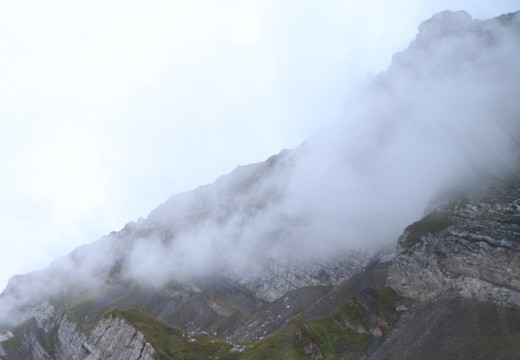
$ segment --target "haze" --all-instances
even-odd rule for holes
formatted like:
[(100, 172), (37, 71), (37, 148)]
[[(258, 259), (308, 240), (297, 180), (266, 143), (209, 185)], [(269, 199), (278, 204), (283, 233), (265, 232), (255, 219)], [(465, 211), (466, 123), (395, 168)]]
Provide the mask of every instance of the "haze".
[[(389, 65), (393, 53), (403, 50), (416, 35), (418, 24), (438, 11), (465, 9), (474, 17), (483, 19), (517, 10), (516, 1), (441, 1), (426, 5), (410, 1), (356, 3), (347, 1), (330, 1), (327, 5), (296, 1), (232, 1), (148, 2), (146, 6), (133, 2), (90, 2), (84, 6), (63, 1), (38, 2), (28, 1), (0, 5), (0, 101), (2, 174), (0, 239), (3, 247), (0, 256), (0, 286), (12, 275), (40, 268), (81, 244), (88, 243), (147, 213), (173, 194), (210, 182), (238, 165), (261, 161), (284, 148), (295, 148), (313, 133), (353, 118), (353, 100), (370, 72), (377, 74)], [(430, 97), (423, 95), (413, 102), (427, 107), (406, 106), (409, 87), (406, 78), (388, 103), (392, 107), (396, 96), (406, 114), (446, 117), (448, 113), (436, 110), (438, 101), (450, 102), (444, 91), (450, 83), (431, 89)], [(498, 94), (504, 89), (483, 89), (468, 85), (468, 102)], [(362, 139), (373, 139), (373, 122), (355, 123)], [(346, 154), (366, 154), (371, 147), (356, 140)], [(383, 155), (385, 165), (400, 155), (401, 144)], [(515, 114), (511, 98), (505, 96), (502, 111)], [(486, 80), (509, 79), (503, 74), (485, 73)], [(485, 102), (470, 112), (475, 115), (490, 109)], [(371, 189), (363, 179), (358, 185), (363, 195)], [(385, 168), (375, 165), (363, 170), (373, 174)], [(316, 147), (322, 149), (345, 140), (337, 139)], [(410, 130), (405, 127), (398, 139), (409, 139)], [(296, 192), (313, 184), (291, 184)], [(500, 143), (502, 134), (498, 130), (492, 144)], [(362, 210), (373, 211), (377, 205), (368, 203)], [(335, 169), (334, 163), (310, 162)], [(459, 102), (451, 104), (453, 109), (465, 108)], [(387, 177), (394, 185), (401, 177)], [(327, 214), (338, 207), (332, 206), (321, 213)], [(426, 103), (425, 98), (441, 99)], [(298, 197), (301, 202), (314, 200)], [(457, 122), (463, 129), (472, 128)], [(397, 195), (389, 203), (398, 201)]]

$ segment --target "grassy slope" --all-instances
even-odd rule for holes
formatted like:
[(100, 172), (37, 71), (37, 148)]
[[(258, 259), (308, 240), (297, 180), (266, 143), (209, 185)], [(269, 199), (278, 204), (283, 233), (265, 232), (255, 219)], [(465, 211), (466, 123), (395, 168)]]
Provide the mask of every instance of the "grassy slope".
[[(298, 315), (293, 318), (279, 330), (256, 342), (241, 344), (241, 352), (233, 351), (233, 346), (224, 340), (205, 335), (190, 336), (181, 330), (173, 328), (156, 318), (136, 309), (118, 310), (110, 310), (99, 316), (100, 308), (93, 307), (89, 300), (79, 301), (66, 310), (68, 317), (80, 324), (83, 331), (90, 331), (97, 323), (102, 316), (122, 317), (144, 334), (146, 338), (154, 348), (159, 360), (196, 360), (211, 359), (232, 360), (260, 360), (269, 359), (292, 360), (316, 358), (331, 359), (339, 359), (347, 353), (349, 359), (358, 359), (378, 342), (379, 336), (372, 335), (370, 331), (377, 327), (385, 331), (396, 319), (394, 302), (398, 298), (391, 289), (367, 289), (336, 310), (332, 316), (308, 320)], [(23, 332), (28, 331), (34, 336), (42, 335), (29, 330), (29, 322), (14, 330), (15, 337), (2, 343), (10, 359), (18, 359), (16, 348)], [(52, 353), (53, 346), (47, 338), (39, 339), (41, 344)], [(46, 335), (53, 337), (52, 333)]]
[[(243, 344), (243, 352), (232, 352), (232, 346), (225, 341), (208, 336), (196, 336), (191, 338), (180, 330), (172, 328), (155, 318), (135, 309), (121, 311), (113, 310), (105, 316), (121, 316), (142, 332), (156, 350), (159, 359), (230, 359), (245, 360), (278, 359), (282, 360), (307, 359), (321, 354), (324, 359), (340, 359), (342, 355), (348, 354), (350, 359), (358, 359), (379, 341), (380, 337), (370, 333), (375, 327), (382, 328), (382, 332), (397, 320), (394, 301), (398, 298), (390, 289), (368, 289), (348, 302), (329, 317), (307, 320), (299, 316), (294, 317), (278, 331), (254, 343)], [(356, 331), (348, 328), (349, 324), (356, 327)]]
[(373, 335), (369, 332), (383, 323), (388, 329), (397, 319), (395, 311), (395, 302), (398, 297), (391, 289), (381, 289), (375, 290), (367, 289), (336, 310), (332, 316), (308, 320), (298, 317), (292, 319), (288, 324), (278, 331), (250, 346), (244, 354), (243, 358), (248, 360), (263, 359), (309, 359), (310, 355), (305, 353), (305, 347), (312, 343), (316, 345), (324, 359), (338, 359), (347, 354), (352, 359), (358, 359), (379, 341), (379, 337)]
[(231, 352), (232, 346), (223, 340), (214, 338), (209, 336), (199, 335), (192, 337), (188, 336), (181, 330), (173, 328), (153, 317), (139, 310), (133, 309), (129, 309), (124, 311), (112, 310), (104, 316), (113, 316), (122, 317), (130, 323), (137, 329), (142, 332), (154, 348), (159, 360), (164, 359), (194, 360), (213, 359), (237, 359), (237, 355)]
[[(173, 328), (161, 321), (139, 310), (129, 309), (123, 311), (110, 310), (103, 315), (122, 317), (143, 333), (155, 350), (159, 360), (177, 359), (182, 360), (216, 359), (231, 360), (283, 360), (316, 359), (330, 360), (337, 359), (359, 359), (379, 346), (388, 332), (398, 320), (398, 315), (395, 310), (395, 303), (399, 298), (390, 288), (365, 290), (338, 308), (331, 316), (311, 319), (306, 319), (300, 316), (294, 317), (280, 329), (259, 341), (241, 344), (241, 352), (233, 351), (234, 347), (226, 341), (209, 336), (201, 335), (190, 336), (181, 330)], [(461, 320), (453, 315), (442, 319), (443, 328), (439, 329), (439, 338), (436, 346), (449, 350), (451, 345), (462, 358), (506, 359), (513, 358), (519, 354), (520, 314), (507, 310), (499, 310), (507, 312), (497, 317), (495, 308), (490, 310), (479, 305), (474, 315), (469, 309), (463, 310), (467, 313)], [(17, 348), (24, 333), (37, 337), (41, 345), (52, 355), (54, 334), (35, 333), (30, 330), (36, 328), (33, 320), (13, 329), (14, 337), (2, 343), (10, 359), (19, 359)], [(78, 303), (68, 311), (76, 316), (78, 320), (83, 317), (88, 304)], [(463, 336), (462, 331), (475, 328), (474, 323), (479, 325), (480, 332), (473, 336)], [(411, 329), (406, 337), (413, 339), (416, 330)], [(454, 339), (446, 338), (446, 333), (453, 333)], [(426, 319), (427, 315), (419, 313), (419, 318)], [(419, 324), (420, 329), (426, 328), (428, 324)]]
[(447, 228), (451, 225), (451, 222), (448, 215), (444, 213), (434, 211), (426, 216), (420, 220), (415, 222), (407, 227), (404, 232), (407, 232), (407, 236), (403, 240), (403, 244), (406, 250), (409, 250), (415, 246), (419, 242), (420, 238), (428, 233), (435, 233), (443, 230)]

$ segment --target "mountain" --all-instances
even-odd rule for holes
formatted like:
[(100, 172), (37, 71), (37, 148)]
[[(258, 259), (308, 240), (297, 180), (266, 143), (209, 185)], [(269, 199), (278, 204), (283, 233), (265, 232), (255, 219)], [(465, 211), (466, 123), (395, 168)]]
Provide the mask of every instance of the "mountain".
[(421, 24), (417, 37), (406, 50), (395, 55), (388, 70), (376, 76), (364, 90), (350, 116), (356, 119), (314, 136), (295, 150), (284, 150), (263, 162), (241, 167), (205, 186), (172, 197), (146, 217), (54, 261), (47, 269), (13, 277), (0, 297), (0, 359), (441, 359), (511, 359), (520, 355), (520, 162), (520, 105), (520, 12), (484, 21), (471, 19), (465, 12), (442, 12)]
[(518, 251), (520, 244), (520, 181), (510, 178), (498, 183), (494, 181), (441, 192), (432, 206), (428, 215), (407, 227), (398, 242), (397, 252), (391, 263), (386, 284), (401, 295), (417, 302), (403, 317), (378, 351), (378, 356), (387, 359), (419, 358), (424, 359), (514, 359), (520, 354), (520, 289), (518, 280), (520, 255)]

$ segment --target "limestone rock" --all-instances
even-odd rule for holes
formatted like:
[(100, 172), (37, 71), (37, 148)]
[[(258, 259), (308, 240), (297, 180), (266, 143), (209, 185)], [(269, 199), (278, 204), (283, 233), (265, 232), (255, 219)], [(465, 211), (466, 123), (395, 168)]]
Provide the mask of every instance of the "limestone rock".
[(430, 300), (449, 293), (457, 293), (465, 297), (483, 301), (491, 301), (501, 306), (520, 307), (520, 206), (520, 189), (517, 184), (499, 187), (471, 189), (463, 198), (455, 202), (446, 202), (438, 206), (426, 217), (408, 227), (399, 240), (398, 251), (389, 271), (388, 285), (407, 297), (422, 301)]
[[(36, 320), (32, 320), (32, 326), (27, 326), (16, 339), (13, 353), (7, 353), (0, 342), (0, 358), (12, 359), (17, 358), (29, 360), (46, 360), (50, 359), (63, 360), (73, 359), (96, 360), (152, 360), (156, 359), (154, 350), (143, 334), (122, 318), (115, 316), (106, 316), (94, 327), (90, 333), (81, 329), (66, 316), (63, 312), (54, 317), (47, 319), (46, 328), (41, 328)], [(54, 326), (49, 326), (50, 322)]]

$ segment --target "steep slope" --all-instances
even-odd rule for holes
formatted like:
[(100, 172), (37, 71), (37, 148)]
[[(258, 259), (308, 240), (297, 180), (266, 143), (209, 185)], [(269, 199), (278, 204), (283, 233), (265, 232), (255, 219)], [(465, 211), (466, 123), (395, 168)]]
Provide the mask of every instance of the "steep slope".
[(419, 302), (409, 307), (383, 344), (370, 358), (375, 359), (508, 359), (518, 358), (520, 351), (520, 289), (518, 285), (520, 252), (520, 184), (512, 173), (502, 179), (494, 179), (490, 182), (480, 180), (476, 185), (442, 191), (432, 203), (425, 217), (407, 227), (399, 240), (397, 253), (390, 266), (387, 284), (401, 294)]
[[(122, 308), (137, 307), (165, 320), (170, 324), (192, 330), (217, 332), (222, 336), (231, 335), (232, 330), (247, 319), (264, 304), (274, 301), (290, 291), (309, 286), (320, 287), (327, 290), (358, 273), (390, 251), (389, 247), (378, 250), (362, 250), (336, 249), (336, 253), (326, 252), (310, 258), (296, 249), (288, 255), (287, 250), (298, 234), (297, 220), (285, 216), (271, 223), (278, 215), (276, 208), (296, 154), (286, 151), (262, 163), (241, 167), (212, 184), (174, 197), (151, 213), (148, 219), (132, 223), (92, 244), (76, 249), (68, 256), (53, 263), (47, 270), (13, 277), (0, 297), (1, 308), (8, 311), (10, 324), (16, 324), (42, 313), (41, 304), (47, 304), (45, 311), (57, 311), (75, 304), (96, 313), (115, 307)], [(324, 291), (317, 291), (308, 301), (323, 295)]]
[(413, 305), (401, 315), (400, 319), (394, 326), (380, 348), (368, 357), (368, 359), (403, 360), (421, 359), (428, 360), (455, 360), (464, 359), (501, 360), (518, 359), (520, 352), (520, 310), (500, 307), (493, 303), (470, 300), (459, 297), (442, 298)]
[[(58, 302), (70, 303), (87, 291), (130, 281), (160, 290), (169, 285), (169, 293), (180, 293), (186, 301), (192, 297), (188, 290), (193, 282), (218, 274), (226, 279), (231, 287), (242, 290), (251, 303), (275, 301), (288, 292), (306, 286), (334, 286), (364, 269), (367, 265), (392, 251), (392, 241), (423, 205), (422, 200), (430, 197), (425, 188), (435, 188), (450, 169), (460, 167), (460, 162), (442, 167), (455, 153), (442, 154), (447, 147), (446, 133), (451, 134), (467, 161), (488, 172), (497, 173), (514, 159), (510, 147), (516, 142), (508, 134), (518, 133), (516, 100), (504, 95), (518, 90), (519, 31), (518, 16), (510, 15), (485, 21), (473, 20), (463, 12), (444, 12), (421, 24), (418, 36), (406, 51), (396, 54), (389, 69), (376, 78), (366, 95), (368, 100), (359, 107), (377, 108), (364, 114), (366, 129), (348, 131), (341, 127), (315, 137), (294, 151), (284, 151), (262, 163), (241, 167), (211, 184), (171, 198), (148, 216), (91, 244), (79, 248), (42, 271), (12, 278), (0, 298), (0, 322), (10, 326), (35, 316), (39, 304), (62, 295)], [(480, 126), (467, 126), (468, 119), (457, 119), (463, 109), (469, 111), (464, 117), (478, 116)], [(428, 173), (416, 170), (418, 162), (427, 162), (434, 168)], [(480, 161), (483, 150), (491, 147), (500, 164), (489, 155)], [(492, 111), (500, 108), (500, 127), (496, 123)], [(458, 88), (449, 99), (441, 94)], [(459, 127), (469, 131), (461, 137)], [(483, 133), (473, 133), (476, 128), (483, 128)], [(474, 110), (469, 103), (480, 104)], [(360, 143), (355, 136), (367, 141)], [(167, 311), (158, 315), (168, 317)]]
[(490, 301), (503, 306), (520, 307), (520, 213), (520, 183), (515, 182), (507, 184), (488, 185), (464, 191), (455, 199), (447, 199), (437, 204), (425, 218), (407, 227), (403, 235), (399, 240), (398, 254), (391, 265), (388, 284), (406, 296), (419, 300), (433, 299), (446, 294), (454, 293), (481, 301)]
[(15, 329), (8, 340), (2, 342), (2, 351), (0, 351), (0, 358), (36, 360), (45, 359), (118, 359), (149, 360), (156, 359), (156, 353), (153, 347), (145, 338), (143, 334), (122, 317), (118, 316), (116, 312), (104, 316), (90, 332), (84, 332), (64, 314), (48, 318), (44, 323), (39, 323), (35, 320), (31, 320)]
[(376, 348), (388, 331), (399, 317), (395, 304), (399, 297), (389, 288), (378, 289), (366, 288), (326, 316), (315, 318), (307, 318), (297, 315), (284, 322), (280, 329), (254, 342), (244, 342), (240, 344), (233, 344), (204, 333), (189, 333), (169, 326), (165, 323), (141, 311), (134, 309), (108, 311), (98, 320), (88, 326), (76, 324), (69, 320), (70, 314), (63, 313), (47, 318), (44, 324), (31, 320), (14, 329), (9, 338), (0, 344), (0, 359), (16, 359), (20, 358), (32, 360), (55, 359), (164, 359), (264, 359), (287, 358), (291, 359), (360, 358), (372, 348)]
[[(122, 358), (207, 358), (252, 359), (267, 358), (356, 359), (364, 357), (440, 358), (429, 350), (447, 344), (445, 358), (469, 358), (485, 351), (483, 345), (503, 348), (499, 356), (510, 356), (517, 348), (500, 345), (516, 338), (520, 288), (518, 248), (520, 235), (520, 189), (513, 169), (518, 160), (518, 102), (503, 94), (519, 90), (520, 22), (518, 13), (486, 21), (473, 20), (464, 12), (444, 12), (421, 25), (418, 37), (405, 52), (396, 55), (389, 69), (375, 79), (369, 104), (378, 103), (377, 111), (366, 114), (367, 128), (374, 128), (368, 144), (335, 147), (346, 140), (342, 131), (315, 138), (294, 151), (285, 151), (261, 163), (241, 167), (211, 184), (173, 197), (146, 217), (56, 261), (46, 270), (14, 277), (0, 296), (0, 358), (15, 359)], [(417, 145), (437, 137), (446, 133), (472, 175), (486, 182), (439, 197), (422, 219), (409, 226), (399, 240), (397, 252), (389, 268), (387, 284), (408, 300), (383, 287), (395, 231), (402, 231), (401, 224), (427, 194), (422, 187), (435, 187), (461, 162), (445, 165), (447, 142), (433, 143), (435, 152)], [(481, 337), (496, 330), (492, 322), (467, 336), (461, 335), (477, 321), (472, 317), (490, 319), (501, 329), (496, 340)], [(479, 112), (481, 125), (467, 128), (468, 134), (458, 131)], [(431, 172), (418, 171), (418, 160), (432, 165)], [(416, 340), (408, 349), (399, 344), (402, 336)], [(472, 130), (481, 126), (486, 136)]]

